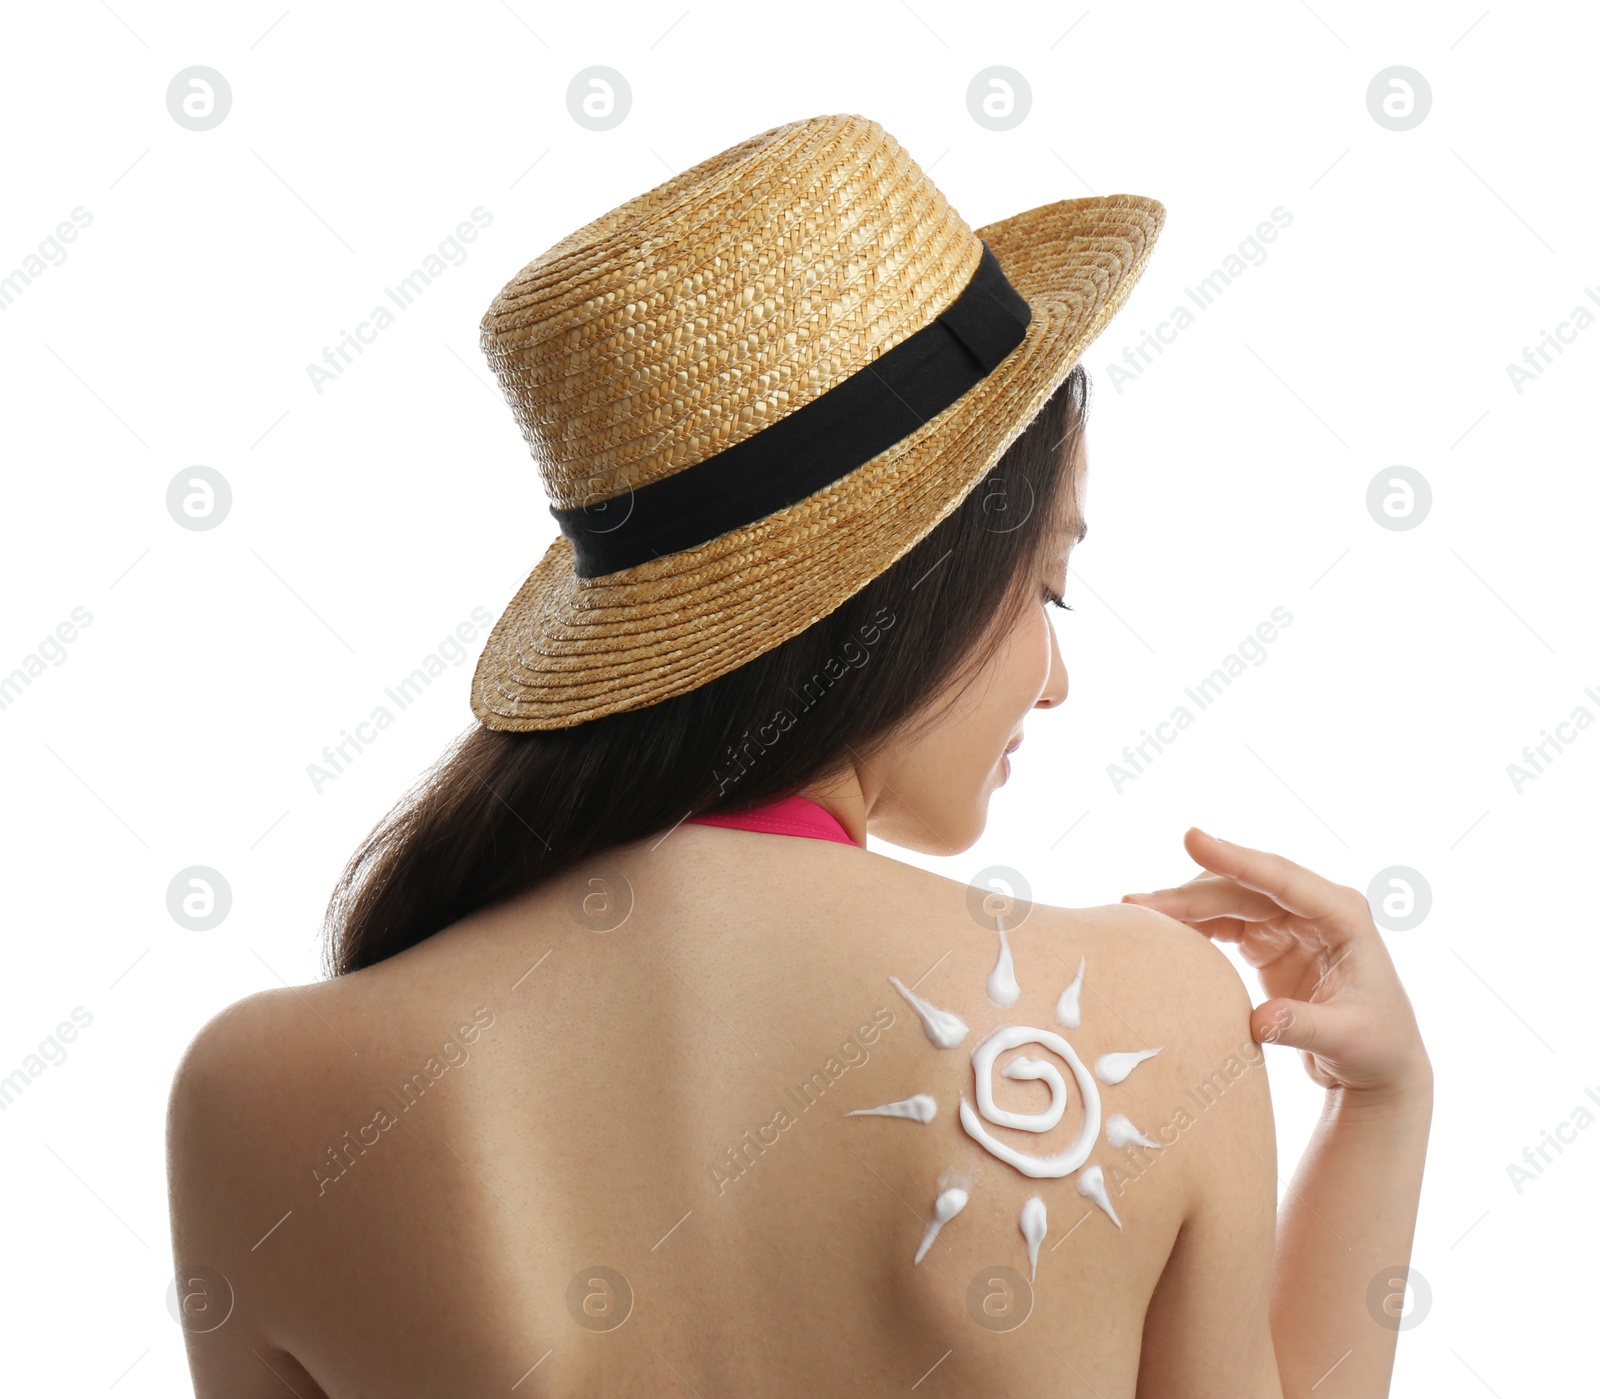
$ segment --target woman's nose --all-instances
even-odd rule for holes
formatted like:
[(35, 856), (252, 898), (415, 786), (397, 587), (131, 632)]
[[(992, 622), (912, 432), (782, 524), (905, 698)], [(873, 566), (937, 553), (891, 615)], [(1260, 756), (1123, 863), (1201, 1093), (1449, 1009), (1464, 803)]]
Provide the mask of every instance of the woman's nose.
[(1068, 675), (1058, 644), (1054, 626), (1047, 624), (1049, 635), (1050, 659), (1049, 672), (1045, 686), (1035, 707), (1052, 708), (1064, 702), (1068, 694)]

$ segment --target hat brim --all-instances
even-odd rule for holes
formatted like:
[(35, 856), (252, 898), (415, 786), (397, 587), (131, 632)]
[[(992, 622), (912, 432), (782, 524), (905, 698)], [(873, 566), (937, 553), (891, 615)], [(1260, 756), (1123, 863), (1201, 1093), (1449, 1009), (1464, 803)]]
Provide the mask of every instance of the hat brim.
[(1165, 219), (1165, 207), (1151, 198), (1122, 194), (1061, 201), (1019, 213), (977, 229), (1033, 312), (1024, 339), (990, 374), (910, 435), (824, 489), (781, 511), (698, 546), (620, 572), (587, 579), (576, 577), (570, 541), (558, 535), (493, 627), (476, 667), (470, 696), (474, 714), (491, 729), (524, 731), (560, 729), (683, 694), (743, 665), (826, 616), (917, 544), (983, 479), (1057, 389), (1139, 280)]

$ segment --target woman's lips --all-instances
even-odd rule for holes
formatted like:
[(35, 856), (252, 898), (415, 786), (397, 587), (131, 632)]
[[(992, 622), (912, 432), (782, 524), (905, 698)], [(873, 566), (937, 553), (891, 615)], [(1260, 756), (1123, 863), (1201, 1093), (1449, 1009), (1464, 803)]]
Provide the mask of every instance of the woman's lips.
[(1020, 735), (1013, 738), (1008, 744), (1002, 754), (1001, 762), (1002, 772), (1002, 784), (1009, 777), (1011, 769), (1009, 754), (1015, 751), (1023, 741)]

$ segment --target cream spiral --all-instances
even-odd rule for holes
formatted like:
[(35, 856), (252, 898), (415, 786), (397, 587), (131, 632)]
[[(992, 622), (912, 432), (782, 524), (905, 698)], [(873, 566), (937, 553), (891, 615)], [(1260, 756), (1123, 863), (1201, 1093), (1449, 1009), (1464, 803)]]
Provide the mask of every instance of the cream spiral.
[[(1063, 1177), (1084, 1164), (1096, 1143), (1101, 1125), (1101, 1101), (1096, 1081), (1070, 1044), (1055, 1031), (1015, 1025), (998, 1028), (978, 1045), (972, 1053), (978, 1105), (976, 1110), (962, 1096), (959, 1116), (966, 1133), (997, 1158), (1033, 1178)], [(1034, 1132), (1047, 1132), (1060, 1122), (1066, 1102), (1065, 1080), (1053, 1063), (1020, 1055), (999, 1072), (1007, 1078), (1041, 1080), (1051, 1089), (1050, 1105), (1038, 1113), (1016, 1113), (1001, 1108), (994, 1102), (992, 1080), (995, 1061), (1001, 1051), (1035, 1043), (1052, 1051), (1068, 1064), (1084, 1102), (1084, 1120), (1072, 1145), (1054, 1155), (1036, 1156), (1020, 1151), (990, 1134), (983, 1122)]]

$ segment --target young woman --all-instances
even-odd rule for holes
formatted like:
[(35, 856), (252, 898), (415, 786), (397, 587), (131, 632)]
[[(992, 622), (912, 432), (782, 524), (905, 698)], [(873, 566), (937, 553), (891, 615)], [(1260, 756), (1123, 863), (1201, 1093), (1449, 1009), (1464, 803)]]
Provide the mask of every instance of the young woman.
[[(1023, 905), (865, 850), (865, 836), (941, 856), (971, 847), (1026, 727), (1066, 701), (1069, 680), (1046, 610), (1061, 603), (1088, 477), (1081, 337), (1040, 368), (1023, 426), (997, 421), (975, 446), (952, 427), (1008, 367), (1003, 355), (919, 441), (969, 459), (969, 477), (875, 570), (828, 552), (863, 519), (831, 504), (826, 527), (669, 588), (661, 563), (741, 535), (719, 518), (705, 539), (591, 578), (651, 583), (615, 614), (654, 620), (558, 676), (583, 641), (574, 608), (561, 638), (531, 605), (559, 563), (568, 590), (583, 590), (583, 542), (552, 552), (485, 652), (500, 680), (474, 687), (481, 722), (355, 854), (330, 908), (330, 979), (247, 997), (202, 1029), (176, 1075), (169, 1124), (174, 1242), (196, 1393), (208, 1397), (746, 1394), (1037, 1393), (1225, 1399), (1386, 1395), (1430, 1120), (1431, 1073), (1415, 1020), (1362, 896), (1278, 856), (1188, 831), (1184, 846), (1206, 873), (1184, 885), (1090, 910)], [(1297, 1048), (1326, 1106), (1282, 1206), (1262, 1043)], [(1022, 347), (1065, 302), (1049, 302), (1008, 222), (979, 231), (1033, 311)], [(822, 118), (761, 137), (763, 158), (798, 163), (800, 135), (885, 141), (875, 122)], [(773, 616), (803, 615), (776, 583), (847, 593), (796, 626), (727, 603), (763, 567)], [(655, 191), (556, 247), (570, 257), (667, 206)], [(637, 483), (634, 504), (678, 523), (721, 508), (705, 490), (674, 500)], [(1237, 942), (1268, 996), (1256, 1009), (1218, 941)], [(527, 270), (495, 306), (535, 304)], [(554, 452), (563, 439), (531, 411), (524, 424)], [(549, 342), (573, 355), (585, 338), (566, 322)], [(708, 188), (708, 163), (662, 189)]]

